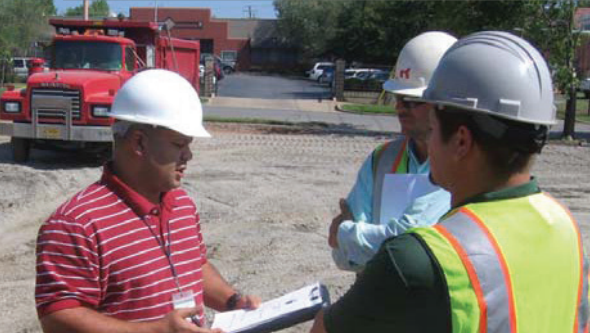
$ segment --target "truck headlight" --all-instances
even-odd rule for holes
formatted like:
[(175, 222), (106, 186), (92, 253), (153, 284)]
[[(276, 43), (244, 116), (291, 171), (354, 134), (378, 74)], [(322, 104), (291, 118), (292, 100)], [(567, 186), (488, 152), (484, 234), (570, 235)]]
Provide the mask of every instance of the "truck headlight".
[(5, 112), (10, 113), (19, 113), (21, 110), (20, 102), (6, 102), (2, 105), (4, 106), (3, 108)]
[(92, 115), (95, 117), (107, 117), (109, 116), (110, 108), (107, 106), (93, 106), (92, 109)]

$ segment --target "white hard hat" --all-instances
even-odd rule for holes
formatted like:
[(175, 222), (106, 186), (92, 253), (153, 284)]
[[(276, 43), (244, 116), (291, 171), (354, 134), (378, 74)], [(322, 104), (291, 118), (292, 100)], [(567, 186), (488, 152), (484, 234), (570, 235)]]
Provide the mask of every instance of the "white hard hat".
[(401, 94), (416, 97), (421, 97), (423, 92), (426, 88), (432, 75), (442, 56), (458, 39), (444, 32), (433, 31), (420, 34), (405, 44), (398, 57), (395, 69), (395, 77), (386, 81), (383, 85), (384, 90), (397, 94)]
[(550, 72), (544, 59), (536, 49), (523, 39), (509, 33), (496, 31), (486, 31), (472, 34), (459, 40), (454, 46), (450, 48), (441, 60), (423, 96), (423, 100), (440, 105), (452, 106), (469, 111), (475, 111), (520, 122), (541, 125), (551, 125), (555, 123), (555, 111), (552, 83)]
[(152, 69), (138, 73), (126, 82), (118, 92), (112, 105), (111, 114), (113, 118), (131, 122), (161, 126), (191, 137), (211, 137), (204, 127), (202, 123), (203, 113), (201, 104), (198, 94), (189, 82), (177, 73), (161, 69)]

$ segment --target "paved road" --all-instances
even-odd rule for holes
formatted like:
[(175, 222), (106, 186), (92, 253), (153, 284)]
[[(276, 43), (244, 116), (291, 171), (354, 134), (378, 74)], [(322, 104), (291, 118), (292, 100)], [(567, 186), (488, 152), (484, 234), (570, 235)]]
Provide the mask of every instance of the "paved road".
[[(204, 105), (204, 112), (206, 117), (227, 118), (242, 118), (290, 122), (295, 123), (324, 123), (344, 129), (348, 129), (399, 133), (400, 125), (396, 116), (357, 114), (335, 111), (336, 102), (330, 101), (328, 88), (315, 82), (301, 78), (292, 78), (235, 73), (224, 78), (220, 83), (218, 96), (211, 101), (209, 105)], [(577, 122), (576, 127), (576, 138), (590, 140), (590, 125)], [(560, 137), (563, 127), (563, 121), (552, 127), (552, 138)]]
[(321, 85), (313, 81), (302, 78), (290, 78), (278, 76), (268, 76), (238, 73), (225, 76), (219, 83), (217, 95), (221, 97), (237, 97), (248, 98), (271, 99), (324, 99), (332, 97), (326, 85)]

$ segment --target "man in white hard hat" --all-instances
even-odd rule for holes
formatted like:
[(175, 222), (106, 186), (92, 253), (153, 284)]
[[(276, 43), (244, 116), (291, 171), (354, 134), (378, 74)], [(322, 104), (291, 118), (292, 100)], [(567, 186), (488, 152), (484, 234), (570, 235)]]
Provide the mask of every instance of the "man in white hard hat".
[(382, 242), (389, 237), (397, 235), (412, 227), (434, 224), (450, 207), (450, 197), (447, 191), (429, 183), (428, 138), (430, 133), (429, 116), (430, 105), (414, 100), (421, 97), (435, 68), (446, 50), (457, 40), (447, 33), (432, 31), (421, 34), (408, 41), (400, 53), (395, 67), (395, 77), (384, 84), (384, 89), (395, 96), (396, 100), (395, 104), (401, 126), (402, 136), (375, 149), (364, 162), (358, 174), (356, 182), (346, 200), (340, 199), (341, 213), (333, 219), (330, 227), (329, 244), (333, 249), (332, 255), (338, 267), (345, 270), (360, 271), (368, 260), (377, 252)]
[(452, 194), (452, 210), (434, 226), (415, 228), (386, 241), (348, 292), (327, 310), (317, 316), (312, 332), (423, 332), (460, 333), (483, 332), (575, 332), (588, 332), (588, 268), (578, 224), (567, 209), (548, 194), (541, 191), (530, 173), (534, 157), (544, 147), (550, 125), (556, 122), (551, 77), (545, 61), (537, 50), (521, 38), (504, 32), (488, 31), (473, 34), (459, 40), (442, 58), (424, 94), (424, 99), (436, 106), (431, 115), (432, 134), (429, 143), (432, 179)]
[(116, 121), (112, 128), (115, 142), (112, 161), (105, 165), (101, 179), (80, 192), (58, 208), (40, 229), (37, 244), (36, 305), (42, 328), (46, 333), (69, 332), (211, 332), (204, 327), (203, 304), (220, 311), (258, 307), (258, 297), (241, 295), (225, 281), (207, 257), (201, 232), (198, 213), (194, 202), (180, 186), (192, 153), (190, 147), (193, 137), (210, 137), (202, 125), (202, 109), (198, 95), (190, 84), (178, 74), (164, 70), (155, 69), (141, 72), (126, 82), (115, 97), (111, 112)]

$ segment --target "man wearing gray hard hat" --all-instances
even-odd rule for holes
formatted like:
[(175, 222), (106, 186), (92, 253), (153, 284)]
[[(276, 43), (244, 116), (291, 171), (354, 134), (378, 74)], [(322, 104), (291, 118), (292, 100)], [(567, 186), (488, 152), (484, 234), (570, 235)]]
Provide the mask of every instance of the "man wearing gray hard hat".
[(112, 161), (105, 165), (101, 180), (83, 190), (59, 207), (40, 229), (37, 244), (37, 268), (36, 301), (39, 318), (44, 332), (211, 332), (204, 325), (203, 303), (219, 311), (257, 307), (260, 301), (257, 297), (240, 294), (226, 282), (207, 257), (206, 247), (202, 237), (197, 209), (193, 201), (180, 186), (192, 153), (190, 147), (193, 137), (210, 137), (202, 124), (202, 107), (196, 91), (184, 78), (170, 71), (155, 69), (140, 72), (127, 81), (116, 95), (110, 114), (117, 120), (112, 127), (115, 142)]
[(546, 141), (550, 125), (556, 122), (551, 77), (545, 61), (537, 50), (524, 40), (506, 32), (488, 31), (473, 34), (461, 39), (444, 54), (422, 98), (434, 106), (430, 119), (432, 130), (429, 145), (432, 179), (451, 193), (451, 210), (435, 226), (410, 229), (405, 234), (387, 240), (348, 292), (337, 302), (317, 316), (312, 332), (513, 332), (588, 332), (588, 268), (578, 224), (566, 208), (540, 189), (531, 172), (534, 156), (540, 152)]

